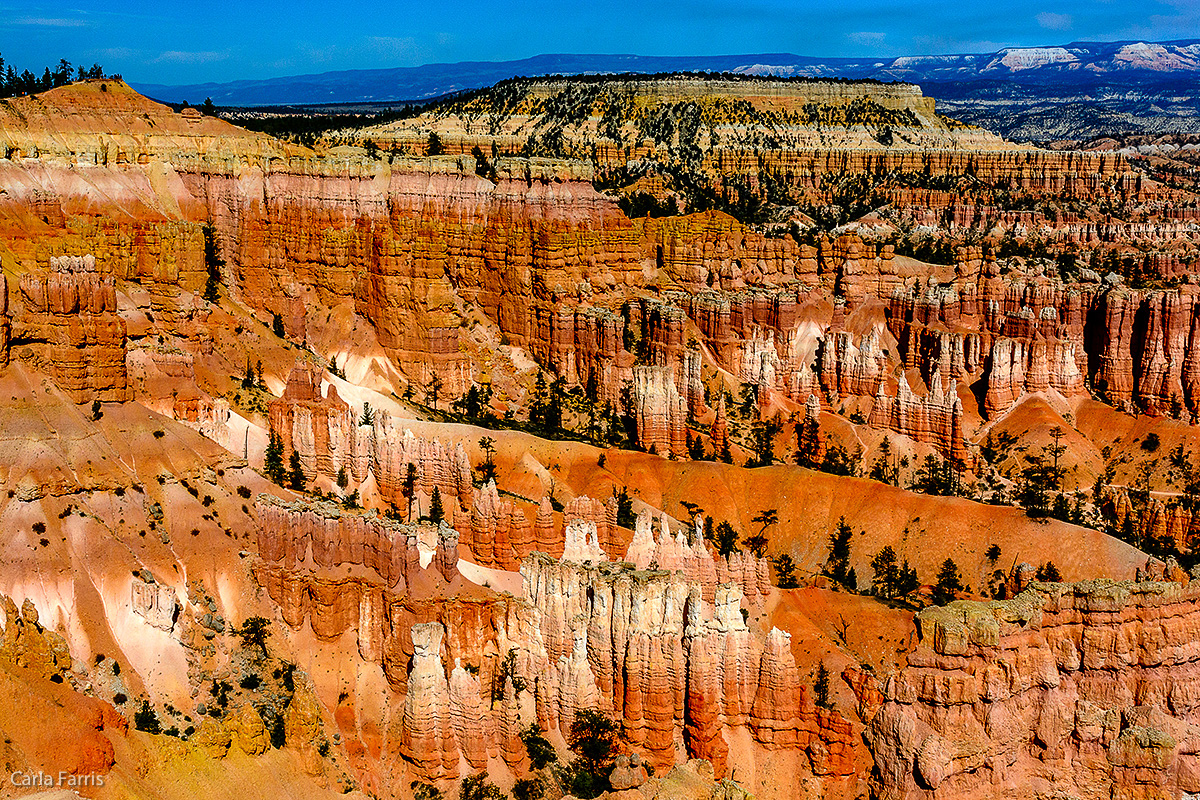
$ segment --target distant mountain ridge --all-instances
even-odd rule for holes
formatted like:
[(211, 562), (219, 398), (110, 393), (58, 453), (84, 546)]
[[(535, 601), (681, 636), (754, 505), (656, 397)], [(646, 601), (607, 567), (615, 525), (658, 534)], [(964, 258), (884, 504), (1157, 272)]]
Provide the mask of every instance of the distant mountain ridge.
[(546, 54), (516, 61), (448, 63), (389, 69), (353, 70), (255, 80), (183, 85), (132, 83), (135, 89), (153, 98), (170, 102), (200, 102), (210, 96), (215, 104), (240, 106), (363, 103), (422, 100), (489, 85), (516, 76), (693, 71), (724, 72), (784, 77), (872, 79), (930, 84), (959, 84), (958, 91), (965, 91), (969, 85), (997, 80), (1058, 87), (1114, 86), (1157, 87), (1195, 92), (1194, 82), (1200, 74), (1200, 39), (1165, 42), (1078, 42), (1059, 46), (1006, 48), (992, 53), (874, 58), (818, 58), (787, 53), (707, 56), (655, 56), (584, 54)]

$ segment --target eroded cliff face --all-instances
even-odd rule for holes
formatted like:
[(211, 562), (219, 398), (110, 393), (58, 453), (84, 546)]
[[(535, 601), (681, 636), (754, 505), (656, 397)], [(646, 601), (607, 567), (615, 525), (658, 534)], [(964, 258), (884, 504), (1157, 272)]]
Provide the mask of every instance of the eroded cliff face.
[[(823, 82), (795, 83), (768, 80), (730, 81), (681, 76), (665, 79), (617, 79), (601, 82), (518, 78), (465, 99), (448, 103), (425, 115), (335, 137), (335, 141), (375, 141), (381, 148), (423, 154), (430, 130), (437, 133), (448, 152), (470, 154), (474, 148), (507, 154), (525, 151), (592, 160), (602, 174), (619, 173), (631, 162), (657, 162), (668, 177), (681, 165), (733, 194), (766, 195), (763, 176), (768, 174), (775, 190), (829, 202), (831, 175), (895, 173), (938, 177), (970, 174), (989, 184), (1001, 181), (1014, 188), (1064, 195), (1137, 192), (1141, 184), (1116, 154), (1048, 153), (1008, 143), (985, 131), (946, 120), (935, 113), (933, 99), (923, 96), (917, 86)], [(940, 196), (965, 194), (982, 206), (989, 195), (942, 180), (899, 182), (892, 190), (896, 198), (936, 205)], [(760, 128), (770, 133), (758, 139), (745, 131)], [(554, 137), (530, 133), (553, 128)]]
[[(327, 505), (287, 504), (262, 496), (257, 511), (263, 521), (256, 578), (293, 628), (309, 625), (319, 639), (330, 643), (354, 629), (359, 657), (380, 665), (392, 691), (389, 746), (429, 780), (458, 777), (459, 754), (476, 769), (497, 754), (518, 765), (523, 755), (511, 741), (518, 729), (535, 721), (546, 729), (567, 731), (579, 708), (599, 708), (617, 715), (628, 743), (664, 767), (696, 757), (712, 759), (718, 777), (725, 775), (730, 742), (740, 743), (746, 732), (761, 748), (805, 753), (806, 774), (852, 777), (861, 751), (854, 724), (834, 712), (816, 708), (797, 671), (787, 634), (777, 629), (764, 634), (747, 623), (748, 613), (758, 613), (771, 590), (766, 560), (742, 556), (714, 557), (698, 537), (690, 542), (665, 528), (656, 540), (649, 517), (641, 517), (628, 556), (635, 563), (609, 562), (597, 543), (595, 522), (571, 521), (557, 539), (566, 542), (561, 560), (534, 551), (521, 562), (522, 596), (492, 594), (425, 597), (431, 585), (461, 586), (456, 535), (444, 525), (438, 533), (437, 551), (423, 569), (421, 532), (371, 516), (344, 514)], [(355, 564), (370, 568), (375, 575), (345, 577), (338, 570)]]
[[(602, 708), (620, 720), (622, 741), (660, 768), (706, 758), (720, 777), (742, 762), (781, 793), (858, 794), (873, 755), (884, 795), (977, 794), (1062, 773), (1082, 796), (1131, 785), (1130, 797), (1194, 790), (1190, 695), (1193, 589), (1144, 586), (1038, 587), (1006, 604), (929, 610), (921, 618), (922, 646), (881, 690), (863, 670), (847, 670), (860, 719), (818, 706), (801, 662), (812, 658), (804, 622), (782, 631), (765, 622), (778, 600), (767, 560), (741, 552), (716, 556), (699, 534), (655, 513), (624, 529), (613, 490), (622, 481), (664, 507), (684, 498), (672, 485), (717, 474), (632, 454), (517, 438), (527, 499), (490, 480), (475, 487), (467, 447), (480, 431), (408, 429), (405, 408), (386, 393), (440, 385), (439, 411), (471, 384), (492, 382), (502, 408), (522, 414), (537, 365), (630, 416), (641, 448), (683, 461), (697, 429), (708, 428), (714, 453), (726, 451), (754, 413), (790, 422), (802, 463), (820, 465), (852, 408), (871, 426), (900, 433), (966, 468), (976, 463), (967, 428), (1002, 417), (1029, 393), (1071, 401), (1091, 386), (1125, 409), (1197, 412), (1200, 348), (1194, 286), (1135, 292), (1083, 270), (1069, 283), (1038, 262), (1002, 266), (987, 246), (960, 246), (942, 266), (902, 256), (867, 223), (833, 236), (766, 236), (717, 211), (631, 221), (595, 185), (588, 165), (537, 158), (493, 158), (481, 175), (471, 157), (376, 160), (350, 150), (307, 153), (90, 84), (76, 114), (60, 94), (24, 118), (0, 115), (0, 261), (0, 359), (15, 402), (5, 440), (17, 455), (3, 469), (18, 522), (11, 549), (48, 588), (37, 587), (82, 641), (115, 636), (129, 654), (154, 641), (180, 683), (229, 667), (220, 645), (236, 618), (278, 611), (280, 636), (324, 671), (322, 696), (297, 694), (281, 724), (314, 770), (323, 715), (332, 715), (360, 780), (377, 795), (414, 777), (443, 782), (503, 763), (524, 775), (523, 727), (567, 730), (581, 708)], [(775, 149), (769, 159), (796, 167), (795, 184), (819, 195), (823, 170), (966, 170), (1045, 194), (1147, 197), (1115, 158), (1076, 158), (998, 146), (981, 156), (881, 145), (860, 153)], [(384, 515), (267, 496), (264, 482), (216, 444), (184, 459), (196, 436), (152, 412), (174, 417), (208, 438), (250, 457), (252, 429), (275, 429), (309, 481), (328, 492), (341, 477)], [(220, 394), (272, 314), (284, 329), (266, 378), (277, 399), (255, 388), (240, 417)], [(196, 734), (200, 747), (264, 756), (272, 734), (249, 703)], [(737, 505), (789, 501), (748, 471), (702, 484)], [(1139, 526), (1190, 544), (1195, 523), (1183, 509), (1155, 500)], [(947, 132), (911, 92), (899, 92), (879, 108), (926, 115), (912, 125), (928, 143)], [(1054, 234), (1086, 241), (1156, 233), (1066, 219)], [(95, 562), (93, 547), (108, 550), (118, 587), (90, 574), (73, 586), (46, 579)], [(322, 368), (334, 352), (382, 390), (376, 396)], [(913, 189), (902, 198), (973, 224), (950, 199)], [(727, 142), (704, 163), (748, 175), (746, 155)], [(25, 503), (56, 502), (35, 520), (64, 536), (30, 537)], [(96, 524), (78, 533), (66, 498), (85, 495)], [(810, 102), (849, 114), (841, 97), (780, 102), (779, 111), (799, 115)], [(447, 519), (442, 525), (400, 523), (427, 514), (436, 489)], [(24, 613), (5, 624), (6, 641), (36, 627)], [(49, 560), (68, 533), (88, 548)], [(556, 477), (573, 492), (559, 512), (551, 498)], [(894, 493), (897, 517), (925, 511)], [(755, 394), (735, 408), (725, 395), (741, 385)], [(96, 129), (124, 126), (134, 134), (95, 139)], [(220, 302), (199, 297), (212, 277)], [(148, 688), (182, 702), (187, 690)], [(801, 506), (815, 519), (834, 506)], [(67, 665), (49, 645), (56, 675)], [(240, 536), (257, 554), (228, 546)]]
[[(1166, 292), (1133, 292), (1082, 276), (1070, 286), (1035, 270), (1001, 276), (991, 250), (975, 245), (954, 249), (952, 267), (937, 268), (895, 255), (892, 244), (872, 240), (869, 229), (809, 240), (765, 237), (720, 212), (631, 221), (591, 186), (592, 168), (578, 162), (498, 158), (484, 176), (462, 155), (377, 161), (349, 152), (309, 155), (246, 132), (219, 147), (207, 119), (186, 118), (115, 87), (95, 113), (65, 114), (69, 127), (47, 112), (4, 135), (48, 144), (15, 146), (2, 164), (14, 187), (0, 204), (6, 247), (22, 275), (5, 315), (13, 342), (45, 360), (61, 384), (80, 401), (120, 398), (128, 390), (121, 366), (129, 348), (110, 281), (147, 289), (155, 325), (201, 354), (213, 344), (205, 332), (208, 306), (195, 296), (206, 284), (204, 223), (211, 221), (217, 274), (233, 296), (263, 314), (278, 314), (290, 339), (333, 347), (321, 331), (335, 308), (353, 308), (409, 385), (426, 386), (436, 378), (447, 397), (488, 378), (476, 357), (494, 349), (466, 325), (471, 308), (551, 372), (618, 407), (629, 384), (641, 447), (677, 456), (687, 453), (686, 417), (708, 415), (704, 381), (721, 369), (758, 388), (760, 405), (781, 402), (794, 413), (815, 393), (829, 409), (856, 397), (875, 402), (868, 420), (934, 446), (946, 457), (966, 463), (963, 427), (934, 377), (984, 389), (978, 412), (990, 419), (1005, 413), (1027, 392), (1079, 397), (1088, 381), (1119, 407), (1165, 414), (1179, 405), (1194, 414), (1199, 343), (1193, 342), (1194, 293), (1189, 285)], [(360, 429), (357, 411), (320, 392), (311, 374), (289, 391), (271, 418), (310, 476), (334, 476), (344, 466), (356, 482), (372, 464), (384, 498), (396, 503), (407, 460), (382, 468), (386, 437)], [(160, 134), (124, 165), (86, 158), (85, 135), (149, 113)], [(198, 391), (176, 415), (215, 432), (222, 410)], [(49, 92), (56, 107), (68, 107), (75, 91), (84, 110), (102, 93), (91, 84)], [(903, 393), (900, 372), (918, 369), (925, 384)], [(1030, 160), (1029, 152), (1000, 147), (994, 157)], [(1066, 191), (1057, 178), (1039, 179), (1046, 192)], [(930, 135), (948, 135), (935, 120)]]
[[(712, 759), (718, 775), (724, 774), (729, 738), (745, 725), (763, 748), (806, 751), (815, 774), (851, 775), (856, 744), (850, 722), (834, 714), (822, 719), (799, 680), (787, 633), (774, 629), (764, 637), (747, 626), (742, 610), (745, 600), (739, 583), (716, 584), (712, 605), (705, 601), (703, 586), (680, 569), (631, 570), (627, 567), (556, 562), (536, 553), (522, 565), (525, 594), (539, 611), (546, 653), (572, 676), (573, 702), (560, 702), (560, 717), (550, 724), (569, 725), (571, 709), (584, 700), (611, 710), (621, 721), (625, 736), (658, 764), (667, 765), (681, 759), (680, 733), (688, 755)], [(831, 762), (825, 759), (830, 751), (838, 754)]]
[(1196, 584), (1095, 582), (1083, 584), (1036, 584), (1013, 600), (989, 603), (959, 602), (919, 613), (920, 644), (904, 669), (884, 683), (884, 704), (866, 733), (878, 771), (875, 789), (884, 797), (970, 797), (1001, 793), (1025, 796), (1059, 790), (1085, 797), (1177, 797), (1200, 789), (1194, 693), (1197, 660), (1197, 589)]
[(44, 359), (60, 388), (77, 402), (93, 399), (105, 401), (121, 401), (128, 397), (125, 322), (117, 315), (115, 285), (112, 277), (97, 274), (94, 257), (90, 256), (52, 258), (49, 273), (44, 276), (24, 275), (20, 282), (21, 309), (17, 316), (16, 341), (41, 344), (44, 349)]

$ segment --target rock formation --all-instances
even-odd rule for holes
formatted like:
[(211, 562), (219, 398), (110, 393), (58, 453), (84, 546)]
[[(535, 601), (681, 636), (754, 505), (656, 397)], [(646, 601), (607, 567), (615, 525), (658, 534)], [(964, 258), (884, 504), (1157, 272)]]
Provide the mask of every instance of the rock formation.
[(24, 275), (20, 282), (22, 312), (15, 321), (15, 338), (44, 344), (51, 374), (66, 394), (79, 403), (94, 400), (122, 402), (128, 395), (128, 381), (125, 363), (125, 323), (117, 314), (114, 278), (97, 273), (94, 257), (52, 257), (49, 273), (43, 276)]
[[(548, 658), (573, 667), (560, 674), (552, 696), (561, 696), (564, 676), (571, 696), (595, 686), (601, 704), (614, 710), (630, 743), (644, 749), (655, 763), (670, 764), (674, 759), (674, 732), (683, 727), (691, 751), (719, 762), (727, 748), (723, 731), (748, 724), (756, 741), (781, 747), (807, 749), (812, 761), (815, 752), (826, 773), (851, 774), (856, 744), (850, 726), (831, 714), (823, 725), (809, 703), (802, 702), (790, 651), (758, 642), (741, 617), (742, 590), (736, 584), (718, 585), (712, 606), (704, 602), (700, 584), (687, 582), (682, 573), (659, 570), (628, 572), (615, 565), (587, 566), (550, 560), (535, 554), (521, 566), (526, 594), (543, 615), (543, 632)], [(786, 635), (775, 630), (767, 641), (786, 641)], [(579, 647), (586, 647), (587, 658), (581, 662)], [(828, 751), (838, 753), (837, 759), (827, 759)]]
[(687, 454), (686, 437), (687, 408), (685, 399), (678, 393), (674, 379), (663, 367), (635, 367), (634, 372), (633, 395), (638, 447), (665, 456), (673, 455), (682, 456)]
[(922, 399), (915, 395), (903, 373), (899, 377), (897, 393), (894, 397), (886, 394), (882, 384), (868, 421), (871, 425), (892, 430), (919, 441), (931, 444), (947, 459), (961, 466), (969, 466), (973, 460), (966, 449), (962, 427), (962, 405), (957, 392), (957, 383), (953, 379), (946, 388), (936, 372), (931, 383), (931, 391)]
[[(258, 550), (264, 561), (281, 563), (289, 571), (304, 562), (328, 569), (347, 564), (358, 564), (372, 569), (390, 586), (411, 580), (416, 559), (417, 528), (374, 515), (348, 514), (329, 501), (310, 504), (301, 502), (287, 503), (264, 493), (257, 498), (255, 507), (261, 523), (258, 533)], [(443, 572), (452, 571), (451, 554), (457, 552), (457, 536), (441, 533), (438, 546), (446, 553), (438, 562)]]
[(730, 445), (727, 414), (724, 395), (722, 394), (718, 402), (714, 421), (711, 427), (710, 434), (715, 454), (721, 455)]
[(821, 409), (819, 398), (814, 394), (810, 394), (805, 406), (805, 416), (802, 422), (796, 424), (797, 456), (797, 462), (804, 466), (819, 467), (823, 462), (826, 452), (826, 444), (820, 426), (819, 418)]
[[(457, 775), (458, 749), (452, 729), (451, 693), (443, 668), (441, 656), (444, 628), (438, 623), (423, 623), (412, 628), (413, 658), (405, 695), (400, 747), (402, 754), (430, 779)], [(463, 677), (458, 688), (464, 693), (469, 690), (469, 679), (459, 666), (458, 671)], [(461, 724), (467, 711), (460, 710), (458, 716)], [(478, 712), (476, 695), (472, 710)], [(466, 701), (466, 696), (460, 696), (460, 703)]]
[(171, 631), (174, 627), (179, 606), (175, 590), (152, 580), (136, 579), (132, 583), (131, 605), (136, 614), (144, 618), (148, 624), (165, 631)]
[[(563, 731), (584, 707), (611, 712), (620, 723), (622, 752), (612, 788), (642, 789), (683, 757), (710, 760), (719, 777), (745, 760), (761, 775), (793, 774), (814, 794), (858, 793), (867, 723), (879, 796), (927, 798), (1058, 792), (1079, 796), (1175, 796), (1200, 792), (1193, 730), (1197, 589), (1175, 562), (1146, 561), (1137, 576), (1177, 583), (1049, 585), (1036, 582), (1036, 567), (1018, 563), (996, 592), (1015, 599), (988, 604), (951, 604), (919, 615), (920, 646), (881, 688), (864, 669), (842, 673), (854, 694), (858, 720), (816, 706), (796, 659), (809, 647), (764, 558), (710, 551), (699, 530), (640, 515), (632, 532), (607, 494), (618, 479), (650, 502), (679, 474), (720, 494), (745, 490), (736, 468), (659, 462), (633, 482), (625, 455), (598, 462), (582, 445), (530, 442), (514, 431), (502, 455), (507, 470), (515, 440), (533, 457), (563, 452), (564, 505), (474, 486), (465, 440), (415, 436), (389, 414), (343, 399), (358, 391), (318, 366), (334, 351), (347, 371), (372, 391), (442, 386), (440, 410), (476, 383), (496, 388), (491, 412), (523, 414), (528, 377), (540, 368), (635, 419), (639, 447), (673, 458), (686, 458), (690, 422), (711, 420), (711, 440), (718, 454), (730, 445), (725, 392), (753, 385), (763, 413), (796, 420), (798, 451), (819, 465), (826, 447), (820, 414), (854, 414), (874, 400), (869, 423), (930, 445), (961, 469), (973, 466), (963, 427), (1003, 414), (1029, 392), (1081, 397), (1086, 389), (1125, 409), (1178, 416), (1200, 413), (1200, 315), (1195, 284), (1185, 279), (1195, 250), (1194, 196), (1134, 172), (1114, 153), (1057, 153), (1004, 142), (941, 118), (914, 86), (763, 81), (634, 81), (649, 107), (676, 113), (681, 98), (708, 121), (687, 164), (735, 211), (778, 189), (806, 207), (825, 208), (834, 188), (867, 176), (892, 208), (845, 225), (836, 236), (798, 229), (788, 235), (714, 210), (632, 220), (596, 188), (631, 163), (674, 165), (678, 137), (647, 137), (639, 117), (597, 138), (591, 117), (613, 99), (588, 83), (580, 123), (554, 128), (590, 162), (498, 155), (555, 144), (531, 141), (524, 125), (556, 104), (557, 92), (537, 83), (491, 122), (487, 136), (463, 126), (485, 93), (455, 100), (456, 112), (401, 121), (378, 140), (398, 148), (385, 160), (353, 148), (320, 146), (316, 152), (238, 129), (197, 113), (175, 114), (114, 80), (0, 103), (0, 367), (12, 387), (9, 583), (40, 592), (52, 601), (54, 625), (89, 647), (123, 648), (127, 683), (90, 683), (102, 696), (194, 688), (227, 653), (232, 620), (278, 611), (274, 639), (313, 682), (280, 719), (290, 740), (334, 717), (343, 744), (330, 744), (359, 787), (381, 796), (506, 763), (519, 777), (526, 760), (519, 732), (532, 723)], [(231, 492), (214, 490), (200, 502), (194, 479), (222, 485), (223, 470), (244, 470), (237, 457), (211, 449), (200, 456), (140, 439), (187, 443), (187, 428), (153, 415), (170, 416), (228, 448), (230, 420), (273, 429), (323, 490), (342, 473), (366, 495), (420, 514), (436, 489), (448, 518), (436, 527), (260, 494), (251, 513)], [(7, 597), (0, 663), (46, 684), (49, 710), (89, 677), (29, 602), (19, 611)], [(139, 738), (137, 751), (241, 751), (251, 763), (268, 755), (276, 729), (251, 701), (230, 705), (225, 724), (198, 724), (188, 741)], [(110, 766), (129, 747), (103, 748), (122, 717), (91, 702), (55, 734), (80, 765)], [(306, 353), (266, 413), (237, 401), (236, 375), (248, 351), (257, 346), (278, 376), (302, 344)], [(1131, 526), (1182, 547), (1195, 545), (1194, 514), (1152, 496)], [(61, 452), (21, 436), (33, 419), (61, 434), (70, 480), (37, 474)], [(739, 115), (771, 113), (779, 146), (749, 147)], [(186, 600), (148, 576), (171, 563), (188, 576)], [(406, 157), (435, 128), (445, 134), (448, 156)], [(53, 380), (74, 403), (134, 401), (114, 408), (56, 410)], [(221, 544), (256, 522), (256, 555)], [(1035, 231), (1049, 258), (1009, 255)], [(1001, 183), (1037, 209), (997, 207)], [(1179, 278), (1175, 289), (1125, 289), (1118, 270), (1145, 286)], [(1108, 498), (1121, 525), (1134, 513), (1127, 496)], [(662, 174), (655, 197), (683, 198)], [(266, 486), (242, 471), (245, 500)], [(1127, 270), (1118, 259), (1144, 246), (1146, 257)], [(193, 587), (209, 581), (215, 599), (193, 600)], [(278, 314), (283, 340), (259, 324)], [(174, 524), (194, 518), (193, 541)]]
[(1129, 583), (1098, 581), (1085, 584), (1036, 584), (1013, 600), (994, 603), (956, 602), (947, 607), (927, 609), (918, 616), (920, 644), (902, 671), (885, 683), (885, 703), (868, 728), (868, 738), (878, 771), (878, 791), (888, 796), (974, 796), (1011, 790), (1093, 793), (1098, 785), (1135, 796), (1174, 796), (1200, 789), (1195, 753), (1198, 733), (1190, 717), (1196, 657), (1192, 631), (1199, 589), (1174, 583)]
[[(349, 481), (362, 482), (370, 473), (374, 476), (382, 498), (399, 508), (408, 508), (410, 499), (404, 494), (409, 464), (416, 470), (412, 496), (422, 495), (428, 498), (436, 486), (445, 502), (455, 498), (465, 507), (472, 495), (472, 469), (461, 443), (446, 446), (439, 439), (425, 440), (406, 429), (401, 432), (397, 423), (384, 411), (372, 412), (369, 424), (363, 424), (357, 412), (339, 397), (336, 388), (331, 383), (326, 394), (322, 394), (323, 371), (301, 362), (290, 372), (283, 396), (271, 402), (269, 408), (271, 426), (281, 437), (285, 453), (298, 451), (305, 476), (335, 478), (343, 468)], [(453, 520), (451, 507), (446, 514)]]

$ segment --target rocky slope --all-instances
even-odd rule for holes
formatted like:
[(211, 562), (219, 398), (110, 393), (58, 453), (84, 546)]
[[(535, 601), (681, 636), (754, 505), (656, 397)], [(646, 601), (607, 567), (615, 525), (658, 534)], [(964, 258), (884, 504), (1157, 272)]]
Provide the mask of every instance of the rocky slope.
[[(871, 787), (901, 796), (983, 790), (976, 735), (896, 688), (998, 656), (1001, 639), (972, 617), (971, 649), (946, 650), (958, 604), (914, 618), (910, 612), (827, 587), (828, 537), (843, 516), (853, 532), (847, 563), (866, 589), (874, 556), (888, 546), (928, 584), (951, 556), (977, 596), (995, 575), (990, 545), (1021, 561), (1053, 562), (1067, 580), (1144, 577), (1147, 554), (1103, 533), (961, 498), (940, 498), (834, 472), (888, 456), (912, 471), (926, 455), (960, 475), (1002, 481), (987, 434), (1033, 442), (1057, 424), (1071, 429), (1076, 486), (1102, 475), (1118, 520), (1136, 518), (1121, 484), (1141, 467), (1120, 457), (1194, 442), (1197, 349), (1193, 283), (1137, 289), (1083, 268), (999, 255), (1003, 238), (955, 241), (953, 204), (943, 265), (908, 257), (869, 219), (822, 234), (777, 236), (719, 211), (632, 219), (594, 183), (594, 164), (534, 157), (376, 157), (351, 146), (311, 152), (157, 105), (108, 80), (8, 102), (0, 129), (1, 433), (1, 591), (26, 608), (5, 621), (5, 642), (48, 629), (53, 672), (72, 687), (62, 718), (98, 721), (79, 746), (122, 781), (96, 796), (186, 792), (171, 763), (259, 780), (261, 796), (347, 791), (402, 798), (421, 780), (448, 790), (481, 769), (506, 788), (530, 772), (518, 732), (536, 723), (560, 749), (580, 708), (602, 709), (621, 726), (620, 782), (668, 795), (679, 782), (761, 796), (853, 797)], [(891, 163), (1014, 181), (1040, 196), (1066, 198), (1097, 190), (1149, 204), (1138, 221), (1062, 215), (1053, 235), (1080, 243), (1189, 244), (1192, 223), (1152, 216), (1160, 192), (1114, 157), (1039, 154), (951, 126), (910, 87), (877, 88), (866, 106), (860, 88), (813, 84), (804, 95), (716, 85), (718, 140), (702, 169), (742, 178), (731, 108), (773, 109), (810, 161), (850, 172)], [(1115, 644), (1154, 636), (1112, 618), (1157, 615), (1140, 599), (1086, 618), (1089, 588), (1039, 588), (985, 612), (1010, 618), (1045, 595), (1039, 615), (1117, 655), (1102, 664), (1114, 686), (1142, 681), (1142, 668)], [(1090, 767), (1069, 767), (1079, 791), (1137, 783), (1139, 769), (1167, 790), (1184, 789), (1185, 750), (1143, 744), (1177, 723), (1141, 717), (1117, 726), (1104, 762), (1077, 725)], [(850, 118), (863, 110), (911, 128), (913, 142), (846, 152), (870, 134)], [(1005, 709), (1004, 730), (1021, 731), (1033, 709), (1054, 705), (1037, 689)], [(983, 724), (987, 751), (1032, 771), (1026, 750)], [(767, 558), (785, 554), (808, 589), (780, 590)], [(847, 135), (842, 148), (813, 145), (809, 111)], [(1170, 597), (1172, 618), (1192, 613), (1187, 588), (1118, 588)], [(22, 763), (50, 763), (38, 730), (18, 736)], [(562, 98), (537, 86), (519, 99), (532, 120)], [(1187, 548), (1192, 526), (1178, 512), (1167, 526)], [(1023, 649), (1006, 676), (1044, 667)], [(680, 85), (654, 86), (653, 103), (680, 100)], [(1159, 277), (1189, 272), (1183, 258), (1161, 260)], [(929, 194), (906, 193), (915, 216), (933, 208)], [(1189, 629), (1181, 623), (1177, 667), (1186, 674)], [(834, 686), (817, 691), (817, 666), (835, 665)], [(264, 642), (240, 625), (256, 616), (268, 620)], [(687, 102), (710, 103), (710, 94), (693, 84)], [(893, 675), (876, 687), (864, 667)]]
[(1196, 791), (1194, 702), (1189, 699), (1196, 665), (1194, 636), (1195, 590), (1177, 583), (1094, 583), (1074, 585), (1038, 584), (1011, 601), (990, 604), (960, 603), (919, 614), (920, 643), (903, 670), (886, 681), (883, 706), (873, 719), (867, 734), (878, 770), (876, 790), (881, 797), (964, 797), (1001, 792), (1029, 796), (1049, 791), (1076, 792), (1085, 797), (1113, 791), (1136, 797), (1178, 796)]

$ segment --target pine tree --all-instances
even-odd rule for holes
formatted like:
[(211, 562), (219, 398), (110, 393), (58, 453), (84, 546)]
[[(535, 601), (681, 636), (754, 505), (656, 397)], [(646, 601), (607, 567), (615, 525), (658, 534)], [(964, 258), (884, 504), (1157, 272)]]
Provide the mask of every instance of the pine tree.
[(617, 492), (615, 485), (613, 488), (613, 495), (616, 499), (617, 511), (617, 524), (622, 527), (633, 528), (635, 523), (632, 499), (629, 495), (627, 487), (623, 486), (620, 492)]
[(905, 597), (920, 588), (919, 580), (915, 568), (910, 567), (909, 562), (905, 560), (899, 570), (896, 591), (896, 597)]
[(874, 572), (873, 587), (876, 595), (890, 599), (896, 597), (899, 575), (897, 565), (897, 556), (891, 546), (885, 546), (872, 560), (871, 565)]
[(412, 505), (415, 495), (415, 491), (417, 476), (417, 471), (414, 463), (410, 462), (406, 465), (406, 475), (403, 484), (403, 493), (408, 503), (407, 515), (411, 519), (412, 514)]
[(281, 316), (277, 313), (272, 313), (272, 331), (275, 336), (281, 339), (286, 338), (286, 330)]
[(790, 555), (786, 554), (782, 554), (775, 558), (773, 563), (777, 574), (777, 586), (782, 589), (792, 589), (798, 587), (798, 582), (795, 575), (795, 567), (794, 562)]
[(444, 518), (444, 511), (439, 488), (434, 486), (430, 501), (429, 518), (432, 523), (439, 524)]
[(430, 399), (430, 407), (436, 410), (439, 396), (443, 387), (443, 381), (437, 373), (433, 373), (428, 386), (427, 393)]
[(726, 438), (723, 443), (719, 457), (722, 463), (728, 464), (732, 464), (733, 460), (728, 438)]
[(550, 384), (550, 395), (548, 404), (546, 405), (544, 418), (545, 428), (548, 432), (556, 432), (561, 431), (563, 423), (563, 398), (565, 383), (564, 378), (558, 377)]
[(362, 414), (358, 423), (359, 426), (374, 426), (375, 412), (370, 406), (369, 402), (364, 401)]
[(963, 589), (959, 569), (953, 560), (948, 558), (943, 563), (940, 569), (937, 580), (933, 590), (933, 601), (939, 605), (944, 605), (954, 599), (957, 593)]
[(242, 380), (241, 385), (243, 389), (251, 390), (256, 387), (256, 382), (254, 369), (248, 356), (247, 358), (246, 365), (246, 373)]
[(283, 453), (283, 445), (281, 437), (272, 427), (269, 431), (268, 444), (265, 454), (264, 467), (264, 472), (269, 479), (278, 484), (282, 484), (284, 476)]
[(546, 427), (547, 412), (548, 404), (546, 396), (547, 392), (547, 385), (543, 374), (540, 369), (535, 379), (534, 388), (529, 407), (529, 425), (536, 430)]
[(829, 699), (829, 672), (822, 660), (818, 665), (816, 676), (813, 686), (814, 702), (816, 706), (826, 709), (833, 709)]
[(840, 521), (836, 532), (829, 536), (829, 557), (826, 564), (825, 573), (838, 585), (847, 586), (850, 568), (849, 564), (851, 539), (853, 532), (843, 516)]
[(339, 488), (344, 489), (347, 487), (349, 482), (345, 467), (343, 464), (339, 469), (336, 479), (336, 484)]
[(203, 226), (203, 233), (205, 241), (205, 259), (207, 274), (206, 282), (202, 298), (211, 303), (217, 303), (219, 299), (219, 289), (221, 281), (220, 269), (225, 263), (220, 256), (215, 237), (215, 229), (210, 221)]
[(297, 450), (293, 448), (289, 461), (289, 472), (288, 476), (289, 488), (295, 491), (303, 491), (306, 481), (302, 466), (300, 456)]
[(740, 551), (740, 547), (738, 546), (739, 534), (728, 521), (723, 521), (716, 525), (714, 545), (719, 555), (727, 557), (733, 553)]
[(756, 557), (762, 557), (765, 553), (768, 542), (765, 532), (768, 527), (778, 523), (778, 513), (776, 509), (768, 509), (761, 512), (751, 520), (761, 525), (759, 533), (746, 539), (745, 544)]
[(480, 475), (480, 479), (485, 483), (496, 478), (497, 474), (497, 469), (494, 461), (495, 447), (493, 437), (482, 437), (479, 441), (479, 445), (485, 455), (485, 459), (478, 468)]

